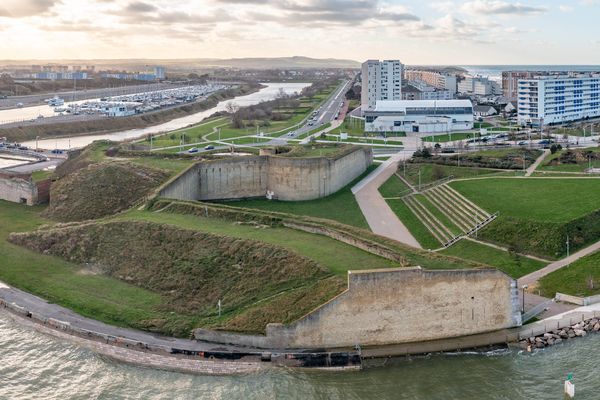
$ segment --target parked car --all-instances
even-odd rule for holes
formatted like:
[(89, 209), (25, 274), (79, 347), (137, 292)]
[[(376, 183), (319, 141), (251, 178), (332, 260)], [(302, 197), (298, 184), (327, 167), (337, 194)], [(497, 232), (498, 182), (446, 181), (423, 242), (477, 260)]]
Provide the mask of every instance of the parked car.
[(528, 142), (526, 141), (519, 141), (518, 144), (520, 146), (524, 146), (528, 144)]
[(543, 145), (550, 145), (554, 143), (554, 141), (550, 139), (543, 139), (538, 142), (538, 144)]
[(52, 151), (51, 149), (51, 154), (63, 154), (64, 152), (63, 150), (57, 149), (53, 149)]
[(195, 147), (191, 148), (186, 151), (191, 154), (192, 153), (198, 153), (199, 149)]
[(18, 150), (22, 150), (25, 151), (30, 149), (26, 146), (20, 146), (19, 145)]
[(204, 147), (204, 150), (212, 150), (216, 148), (212, 145), (208, 145)]

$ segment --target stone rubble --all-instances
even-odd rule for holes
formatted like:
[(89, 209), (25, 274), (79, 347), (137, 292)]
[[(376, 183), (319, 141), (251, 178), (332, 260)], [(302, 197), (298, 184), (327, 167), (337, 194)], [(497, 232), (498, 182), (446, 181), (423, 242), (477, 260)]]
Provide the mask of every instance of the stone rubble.
[(600, 331), (600, 318), (592, 318), (573, 325), (570, 327), (559, 329), (537, 336), (528, 338), (520, 341), (521, 347), (530, 351), (536, 348), (541, 349), (558, 344), (568, 339), (585, 336), (589, 333), (595, 333)]

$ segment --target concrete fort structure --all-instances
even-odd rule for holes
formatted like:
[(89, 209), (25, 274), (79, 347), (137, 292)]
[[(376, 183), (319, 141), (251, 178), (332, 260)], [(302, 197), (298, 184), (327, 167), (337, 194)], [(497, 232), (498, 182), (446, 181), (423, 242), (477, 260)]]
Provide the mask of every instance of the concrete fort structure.
[(368, 60), (362, 64), (361, 73), (362, 84), (361, 93), (361, 106), (362, 110), (373, 109), (377, 101), (384, 100), (402, 100), (403, 64), (398, 60), (386, 60), (382, 61), (376, 60)]
[(30, 205), (30, 206), (48, 202), (51, 183), (50, 178), (39, 182), (33, 181), (30, 173), (17, 173), (6, 171), (0, 171), (0, 199), (12, 202)]
[(408, 100), (404, 101), (378, 101), (374, 110), (364, 111), (365, 125), (365, 131), (372, 132), (402, 132), (420, 134), (442, 134), (458, 130), (469, 130), (473, 128), (474, 119), (473, 114), (473, 106), (470, 100)]
[(361, 346), (381, 346), (430, 341), (461, 337), (499, 331), (521, 325), (521, 318), (517, 282), (499, 270), (491, 269), (439, 270), (425, 270), (415, 267), (391, 269), (358, 271), (349, 271), (347, 290), (294, 323), (288, 325), (276, 324), (267, 325), (266, 336), (253, 336), (232, 334), (199, 329), (195, 331), (196, 339), (205, 341), (237, 344), (265, 348), (335, 348)]
[(363, 173), (372, 163), (373, 156), (370, 148), (348, 146), (329, 156), (307, 157), (295, 157), (261, 151), (262, 155), (256, 156), (232, 157), (198, 162), (169, 182), (159, 190), (158, 196), (182, 200), (218, 200), (265, 197), (272, 199), (287, 201), (296, 201), (317, 199), (335, 193)]

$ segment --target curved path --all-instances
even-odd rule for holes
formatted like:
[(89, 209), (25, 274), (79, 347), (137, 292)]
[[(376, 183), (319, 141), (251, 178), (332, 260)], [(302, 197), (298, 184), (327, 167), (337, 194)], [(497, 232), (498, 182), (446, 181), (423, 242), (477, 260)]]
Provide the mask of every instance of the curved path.
[(377, 189), (390, 178), (397, 170), (399, 161), (408, 158), (412, 155), (412, 151), (405, 150), (392, 156), (375, 170), (351, 189), (367, 222), (372, 231), (377, 234), (400, 242), (413, 247), (422, 248), (419, 243), (391, 209)]

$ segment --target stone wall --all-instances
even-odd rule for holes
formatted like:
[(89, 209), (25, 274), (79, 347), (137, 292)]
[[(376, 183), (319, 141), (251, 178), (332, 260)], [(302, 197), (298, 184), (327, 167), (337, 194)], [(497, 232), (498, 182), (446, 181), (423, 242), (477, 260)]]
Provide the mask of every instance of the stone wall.
[(333, 348), (353, 346), (382, 346), (396, 344), (420, 342), (459, 337), (497, 331), (521, 325), (521, 320), (516, 282), (500, 271), (492, 269), (470, 270), (424, 270), (417, 267), (368, 271), (349, 271), (348, 276), (348, 287), (346, 291), (299, 320), (287, 326), (279, 324), (268, 324), (266, 336), (249, 336), (226, 334), (203, 330), (195, 330), (195, 337), (201, 340), (279, 348)]
[(213, 200), (264, 197), (271, 191), (273, 199), (288, 201), (309, 200), (324, 197), (339, 190), (363, 173), (372, 162), (372, 149), (357, 148), (337, 158), (317, 157), (298, 158), (269, 155), (238, 157), (209, 161), (201, 161), (179, 175), (161, 188), (158, 196), (182, 200)]
[(44, 181), (38, 183), (32, 182), (30, 174), (0, 173), (0, 199), (12, 202), (33, 205), (47, 202), (49, 198), (49, 192), (50, 180)]

